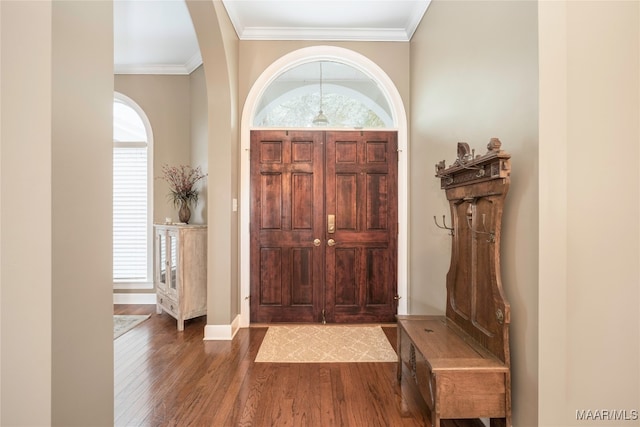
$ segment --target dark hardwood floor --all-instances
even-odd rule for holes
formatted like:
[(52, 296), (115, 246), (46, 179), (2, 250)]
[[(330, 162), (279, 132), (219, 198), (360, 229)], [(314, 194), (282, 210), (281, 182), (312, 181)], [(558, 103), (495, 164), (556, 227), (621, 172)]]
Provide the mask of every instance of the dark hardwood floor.
[[(272, 426), (313, 427), (350, 426), (359, 427), (430, 426), (427, 406), (417, 396), (416, 389), (404, 379), (399, 386), (396, 379), (396, 363), (271, 364), (253, 362), (266, 332), (266, 326), (241, 329), (232, 341), (203, 341), (205, 317), (185, 321), (185, 331), (177, 332), (175, 319), (164, 313), (158, 316), (153, 305), (114, 305), (114, 314), (152, 314), (151, 318), (114, 340), (115, 362), (114, 372), (115, 426), (213, 426)], [(463, 421), (446, 420), (442, 427), (472, 427), (484, 426), (479, 420)], [(385, 327), (384, 331), (395, 349), (396, 327)]]

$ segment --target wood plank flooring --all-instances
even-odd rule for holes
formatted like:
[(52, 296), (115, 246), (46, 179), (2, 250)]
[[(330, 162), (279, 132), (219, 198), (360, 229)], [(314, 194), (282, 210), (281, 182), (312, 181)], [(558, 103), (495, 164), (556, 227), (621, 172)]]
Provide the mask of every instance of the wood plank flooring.
[[(185, 321), (185, 331), (177, 332), (175, 319), (164, 313), (157, 316), (154, 305), (114, 305), (114, 314), (152, 314), (151, 318), (114, 340), (115, 364), (114, 368), (115, 426), (143, 426), (226, 426), (271, 426), (314, 427), (351, 426), (357, 427), (430, 426), (427, 406), (417, 397), (415, 387), (403, 379), (402, 384), (396, 382), (396, 363), (273, 364), (253, 362), (267, 330), (264, 326), (241, 329), (232, 341), (203, 341), (205, 317)], [(446, 420), (442, 427), (480, 427), (484, 425), (478, 420), (454, 421)], [(396, 327), (383, 328), (394, 348), (396, 344)]]

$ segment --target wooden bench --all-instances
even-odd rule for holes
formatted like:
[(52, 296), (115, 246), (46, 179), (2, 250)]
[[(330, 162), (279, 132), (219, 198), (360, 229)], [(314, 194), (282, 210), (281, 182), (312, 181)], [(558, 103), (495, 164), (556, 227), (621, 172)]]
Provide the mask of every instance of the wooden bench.
[(500, 149), (500, 140), (491, 139), (487, 153), (476, 157), (465, 143), (458, 143), (458, 156), (453, 165), (445, 168), (444, 161), (435, 166), (450, 205), (452, 226), (448, 228), (445, 223), (439, 227), (448, 229), (452, 237), (452, 250), (450, 270), (447, 275), (447, 302), (444, 316), (398, 316), (398, 381), (402, 379), (404, 364), (431, 413), (432, 426), (439, 427), (442, 419), (490, 418), (492, 426), (511, 426), (511, 395), (509, 337), (510, 307), (503, 293), (500, 275), (500, 232), (503, 207), (510, 180), (510, 155)]

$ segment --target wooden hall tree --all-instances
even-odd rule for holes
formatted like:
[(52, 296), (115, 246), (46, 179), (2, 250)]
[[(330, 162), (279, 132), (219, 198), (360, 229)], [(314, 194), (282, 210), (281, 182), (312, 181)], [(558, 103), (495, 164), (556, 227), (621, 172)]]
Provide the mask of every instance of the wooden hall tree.
[(439, 226), (448, 229), (452, 238), (451, 263), (446, 282), (447, 296), (445, 316), (398, 316), (398, 378), (402, 378), (403, 368), (409, 371), (431, 413), (432, 427), (440, 427), (442, 419), (477, 418), (490, 418), (492, 427), (511, 427), (511, 379), (509, 333), (511, 310), (503, 290), (500, 273), (500, 249), (502, 218), (504, 203), (510, 184), (510, 155), (501, 149), (501, 143), (496, 137), (489, 141), (486, 154), (476, 156), (466, 143), (458, 143), (456, 162), (447, 168), (444, 161), (436, 165), (436, 175), (440, 180), (451, 209), (451, 227)]

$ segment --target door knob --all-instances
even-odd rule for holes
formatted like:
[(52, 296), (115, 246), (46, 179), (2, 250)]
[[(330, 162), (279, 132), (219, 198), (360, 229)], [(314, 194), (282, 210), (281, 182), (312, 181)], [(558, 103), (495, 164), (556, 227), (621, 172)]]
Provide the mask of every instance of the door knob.
[(332, 245), (333, 247), (336, 243), (334, 239), (330, 239), (327, 241), (327, 245), (332, 247)]
[(314, 246), (320, 246), (321, 242), (321, 240), (316, 238), (313, 242)]

